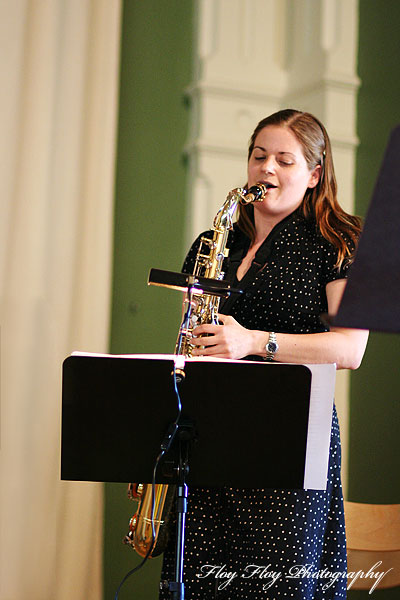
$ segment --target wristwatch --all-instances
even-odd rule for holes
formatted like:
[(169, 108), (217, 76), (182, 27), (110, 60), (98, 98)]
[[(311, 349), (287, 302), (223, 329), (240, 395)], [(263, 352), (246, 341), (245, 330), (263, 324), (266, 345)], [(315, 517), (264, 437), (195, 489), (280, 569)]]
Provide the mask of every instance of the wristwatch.
[(269, 337), (268, 342), (265, 347), (266, 353), (266, 357), (265, 355), (264, 360), (269, 361), (273, 361), (276, 353), (278, 351), (279, 347), (278, 343), (277, 342), (276, 333), (272, 332), (269, 332)]

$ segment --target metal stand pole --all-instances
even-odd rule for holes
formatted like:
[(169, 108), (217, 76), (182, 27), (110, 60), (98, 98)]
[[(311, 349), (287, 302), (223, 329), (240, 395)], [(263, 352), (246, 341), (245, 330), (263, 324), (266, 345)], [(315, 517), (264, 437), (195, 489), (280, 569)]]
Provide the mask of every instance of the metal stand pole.
[(185, 524), (187, 509), (187, 505), (188, 487), (186, 483), (186, 477), (189, 471), (188, 460), (188, 455), (189, 445), (194, 436), (193, 427), (185, 424), (178, 433), (179, 445), (179, 459), (178, 476), (179, 482), (177, 488), (177, 500), (176, 511), (177, 515), (176, 532), (176, 544), (175, 581), (169, 583), (169, 589), (172, 595), (172, 600), (184, 600), (184, 588), (183, 577), (184, 555), (185, 531)]

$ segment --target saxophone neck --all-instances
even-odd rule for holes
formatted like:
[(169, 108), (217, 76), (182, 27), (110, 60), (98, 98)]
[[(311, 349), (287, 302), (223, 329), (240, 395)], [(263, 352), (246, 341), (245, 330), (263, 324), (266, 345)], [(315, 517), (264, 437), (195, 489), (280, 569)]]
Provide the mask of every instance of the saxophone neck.
[(233, 226), (233, 219), (238, 205), (245, 197), (247, 191), (243, 188), (237, 188), (231, 191), (230, 191), (224, 203), (217, 213), (214, 219), (213, 225), (215, 230), (223, 229), (226, 230), (231, 230)]
[(230, 191), (224, 203), (215, 216), (213, 225), (215, 230), (231, 230), (233, 226), (233, 220), (238, 204), (249, 204), (255, 202), (262, 202), (267, 191), (267, 187), (262, 183), (257, 183), (257, 184), (248, 189), (244, 188), (236, 188)]

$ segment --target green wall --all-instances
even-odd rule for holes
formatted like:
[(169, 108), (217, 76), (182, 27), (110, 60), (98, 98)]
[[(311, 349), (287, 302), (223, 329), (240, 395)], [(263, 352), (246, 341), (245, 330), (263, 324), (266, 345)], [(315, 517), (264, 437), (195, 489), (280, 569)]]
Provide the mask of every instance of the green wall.
[[(146, 285), (150, 267), (179, 271), (183, 260), (183, 234), (186, 181), (183, 148), (187, 138), (188, 108), (184, 96), (184, 88), (190, 84), (192, 66), (193, 0), (123, 0), (120, 97), (117, 153), (113, 289), (110, 352), (117, 353), (173, 352), (179, 323), (181, 298), (178, 292)], [(121, 543), (136, 505), (126, 498), (126, 484), (106, 484), (105, 496), (104, 599), (112, 599), (119, 581), (138, 561), (136, 553)], [(133, 575), (122, 588), (120, 598), (156, 599), (161, 560), (153, 559), (147, 563), (139, 575)], [(136, 421), (132, 410), (132, 436), (137, 427), (147, 426)]]
[[(349, 500), (373, 503), (400, 503), (400, 454), (399, 450), (400, 402), (400, 335), (371, 333), (367, 350), (362, 366), (351, 377), (350, 428)], [(359, 39), (359, 65), (358, 70), (362, 83), (358, 99), (358, 132), (360, 144), (357, 156), (356, 195), (356, 212), (364, 216), (370, 200), (391, 129), (400, 122), (400, 2), (396, 0), (360, 0)], [(399, 598), (399, 588), (373, 592), (378, 600)], [(351, 592), (348, 597), (353, 600), (370, 598), (367, 592)]]

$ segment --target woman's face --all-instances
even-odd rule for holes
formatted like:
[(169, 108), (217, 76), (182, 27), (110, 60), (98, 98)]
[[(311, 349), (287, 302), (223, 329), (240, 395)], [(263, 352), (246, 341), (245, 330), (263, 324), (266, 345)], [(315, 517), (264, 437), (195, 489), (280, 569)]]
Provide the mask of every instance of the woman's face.
[(267, 216), (281, 220), (300, 206), (307, 188), (312, 188), (317, 185), (320, 172), (320, 165), (310, 171), (306, 162), (301, 145), (290, 129), (282, 126), (268, 125), (258, 133), (253, 150), (248, 163), (248, 187), (261, 182), (268, 186), (268, 190), (263, 202), (254, 204), (254, 209)]

